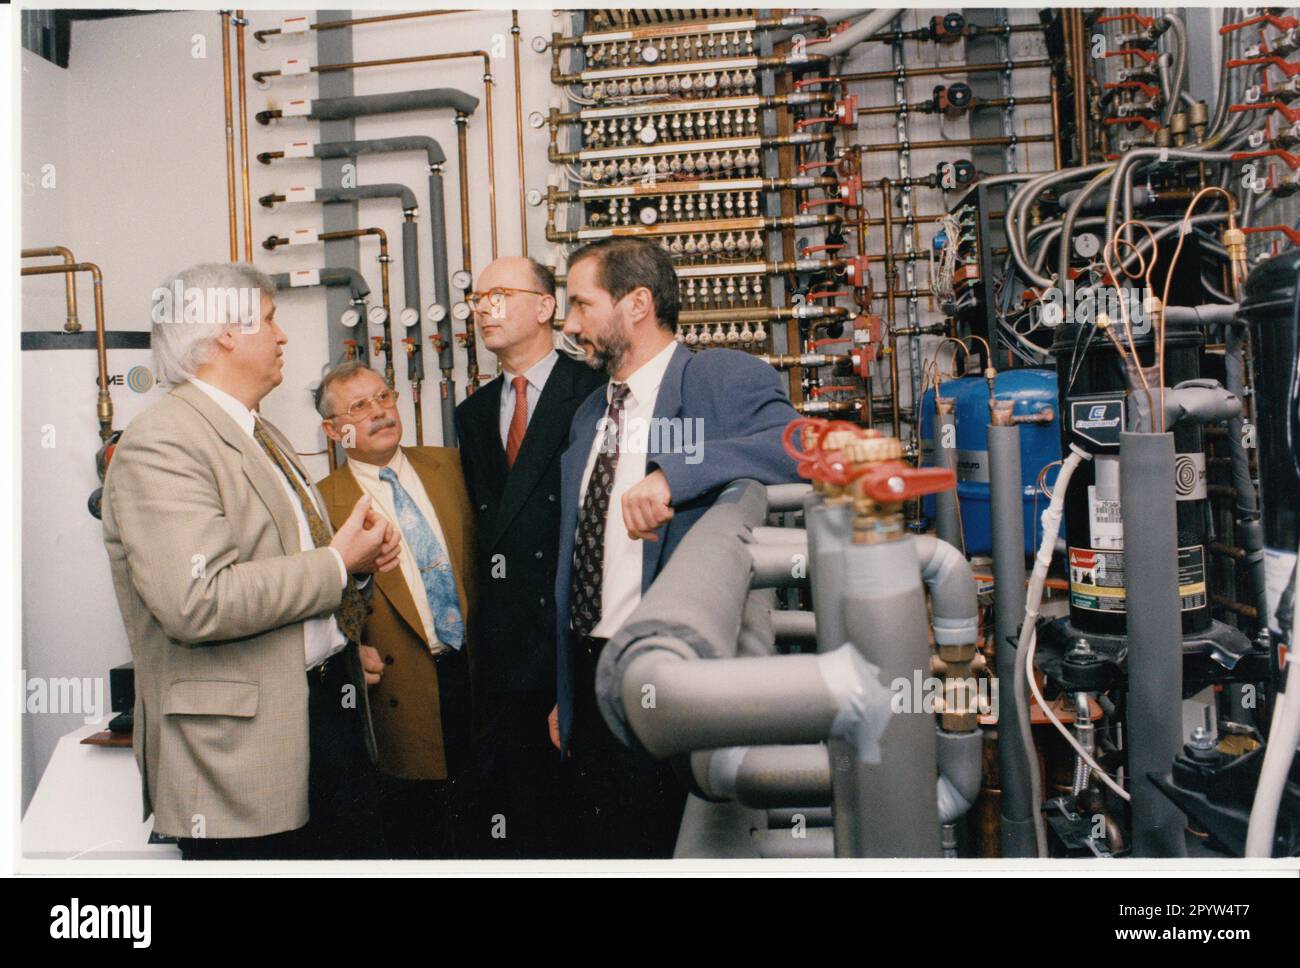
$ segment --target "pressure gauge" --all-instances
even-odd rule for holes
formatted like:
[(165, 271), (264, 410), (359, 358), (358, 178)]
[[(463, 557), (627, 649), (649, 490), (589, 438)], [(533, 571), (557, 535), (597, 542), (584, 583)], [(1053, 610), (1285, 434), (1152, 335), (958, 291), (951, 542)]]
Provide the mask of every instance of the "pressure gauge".
[(359, 311), (354, 308), (349, 308), (342, 313), (340, 321), (344, 327), (353, 328), (359, 324), (361, 317)]
[(659, 50), (651, 43), (647, 43), (640, 51), (641, 57), (644, 63), (651, 64), (655, 63), (659, 57)]
[(430, 321), (435, 324), (442, 322), (447, 315), (447, 311), (444, 305), (435, 302), (428, 307), (427, 314)]
[(456, 289), (466, 290), (470, 288), (472, 283), (472, 278), (469, 272), (462, 269), (453, 273), (451, 277), (451, 283)]
[(409, 328), (418, 324), (419, 320), (418, 310), (412, 307), (407, 307), (402, 310), (399, 315), (399, 321), (402, 326)]
[(641, 142), (648, 145), (654, 144), (657, 140), (658, 136), (657, 130), (653, 124), (647, 124), (642, 127), (638, 133), (638, 137)]
[(469, 318), (471, 311), (469, 305), (465, 302), (458, 302), (452, 308), (452, 313), (453, 319), (460, 321), (464, 321)]
[(526, 200), (529, 206), (535, 207), (540, 205), (544, 199), (543, 193), (536, 189), (532, 189), (527, 192), (526, 196)]
[(543, 53), (548, 49), (549, 43), (548, 39), (541, 35), (537, 35), (532, 38), (531, 45), (532, 49), (538, 53)]
[(535, 111), (529, 114), (528, 121), (530, 126), (535, 129), (540, 128), (545, 124), (546, 118), (541, 112)]
[(652, 206), (646, 206), (640, 210), (638, 216), (641, 223), (648, 226), (656, 223), (658, 219), (658, 212), (656, 208)]
[(383, 306), (374, 306), (368, 310), (367, 318), (372, 325), (382, 325), (388, 320), (388, 313)]
[(1100, 240), (1095, 234), (1089, 233), (1083, 233), (1076, 236), (1074, 240), (1074, 248), (1079, 257), (1092, 259), (1100, 250)]

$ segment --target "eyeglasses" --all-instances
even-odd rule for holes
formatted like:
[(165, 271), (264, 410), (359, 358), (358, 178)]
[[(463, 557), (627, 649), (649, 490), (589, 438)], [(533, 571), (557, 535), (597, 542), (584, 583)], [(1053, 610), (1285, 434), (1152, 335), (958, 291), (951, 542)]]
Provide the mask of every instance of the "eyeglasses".
[(372, 397), (354, 402), (341, 413), (334, 416), (339, 417), (345, 417), (349, 419), (355, 419), (368, 412), (373, 404), (377, 404), (384, 410), (394, 408), (400, 395), (399, 391), (385, 388)]
[(478, 312), (487, 312), (503, 303), (506, 296), (518, 293), (525, 293), (546, 296), (551, 295), (544, 292), (513, 287), (497, 286), (485, 292), (472, 292), (467, 295), (466, 301), (472, 310)]

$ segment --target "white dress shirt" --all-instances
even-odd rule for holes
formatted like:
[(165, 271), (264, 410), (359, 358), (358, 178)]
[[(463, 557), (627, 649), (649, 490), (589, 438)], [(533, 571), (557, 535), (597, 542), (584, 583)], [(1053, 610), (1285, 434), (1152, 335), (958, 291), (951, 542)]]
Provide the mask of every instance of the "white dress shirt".
[[(311, 669), (346, 647), (346, 639), (332, 614), (308, 619), (303, 622), (306, 669)], [(255, 416), (243, 403), (221, 389), (193, 377), (190, 382), (208, 396), (225, 412), (254, 440)], [(272, 469), (274, 477), (281, 485), (289, 500), (298, 528), (301, 551), (309, 551), (315, 547), (305, 512), (296, 492), (280, 468), (258, 443), (255, 448)], [(330, 548), (338, 562), (342, 588), (346, 586), (348, 575), (342, 556), (336, 549)], [(316, 502), (316, 497), (311, 481), (303, 478), (303, 484)], [(317, 501), (317, 511), (326, 522), (329, 518)]]
[[(671, 340), (661, 351), (630, 375), (626, 382), (629, 389), (621, 421), (620, 452), (614, 478), (604, 536), (601, 619), (591, 632), (593, 637), (608, 638), (624, 624), (640, 602), (643, 570), (642, 561), (644, 542), (628, 537), (621, 506), (621, 495), (645, 478), (650, 421), (653, 416), (661, 383), (677, 343)], [(582, 481), (579, 500), (579, 513), (604, 435), (603, 418), (592, 443)], [(606, 389), (606, 416), (615, 383), (610, 380)]]
[[(446, 651), (450, 648), (437, 639), (433, 619), (420, 569), (410, 545), (398, 524), (392, 485), (378, 477), (382, 467), (349, 457), (347, 467), (363, 491), (371, 497), (373, 509), (393, 525), (401, 537), (400, 560), (401, 574), (413, 599), (422, 624), (426, 643), (434, 654)], [(399, 448), (387, 467), (393, 470), (401, 487), (408, 493), (425, 518), (446, 555), (449, 549), (435, 510), (417, 473)]]
[(530, 422), (545, 385), (558, 359), (558, 352), (553, 349), (521, 374), (513, 373), (503, 368), (504, 380), (501, 394), (499, 416), (500, 435), (503, 448), (507, 447), (510, 426), (513, 420), (515, 404), (515, 390), (512, 382), (515, 377), (522, 375), (528, 381), (526, 390), (527, 408), (527, 418)]

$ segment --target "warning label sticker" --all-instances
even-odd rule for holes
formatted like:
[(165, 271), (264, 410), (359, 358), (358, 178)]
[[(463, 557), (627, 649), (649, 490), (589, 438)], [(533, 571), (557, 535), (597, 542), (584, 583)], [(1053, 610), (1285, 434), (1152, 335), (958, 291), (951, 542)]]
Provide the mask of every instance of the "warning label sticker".
[(1069, 552), (1070, 592), (1071, 604), (1076, 607), (1095, 611), (1110, 612), (1123, 612), (1125, 608), (1124, 558), (1122, 552), (1099, 549), (1083, 549), (1070, 547)]
[(1207, 587), (1203, 545), (1178, 548), (1179, 562), (1179, 590), (1182, 612), (1207, 607)]
[[(1094, 548), (1083, 549), (1071, 547), (1069, 553), (1070, 602), (1074, 607), (1101, 612), (1122, 612), (1127, 608), (1123, 551)], [(1187, 611), (1207, 607), (1207, 589), (1204, 547), (1199, 545), (1178, 548), (1180, 610)]]

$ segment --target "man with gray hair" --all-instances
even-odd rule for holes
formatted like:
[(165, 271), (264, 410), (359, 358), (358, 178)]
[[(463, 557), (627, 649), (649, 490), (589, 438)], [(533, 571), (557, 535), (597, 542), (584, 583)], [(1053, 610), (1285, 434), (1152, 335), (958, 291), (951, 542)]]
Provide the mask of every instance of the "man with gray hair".
[(382, 850), (365, 775), (372, 743), (365, 684), (375, 676), (363, 668), (356, 644), (368, 608), (358, 575), (397, 567), (398, 535), (360, 499), (337, 531), (288, 440), (256, 411), (281, 380), (286, 336), (275, 322), (274, 285), (251, 265), (205, 264), (178, 273), (154, 292), (152, 339), (157, 375), (174, 389), (133, 421), (122, 436), (104, 481), (103, 528), (116, 593), (135, 665), (134, 749), (143, 782), (144, 816), (153, 815), (155, 833), (176, 837), (186, 859), (241, 859), (374, 856)]

